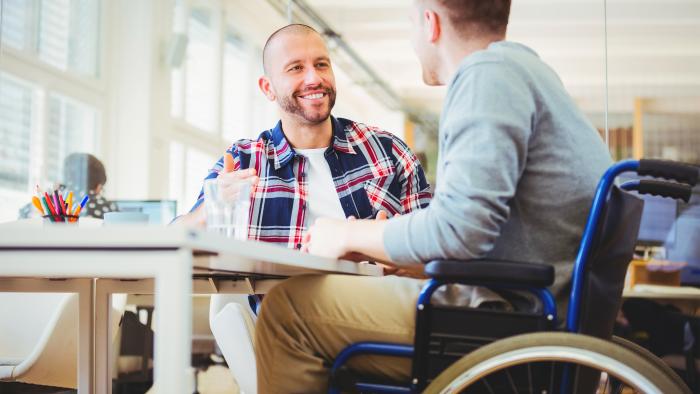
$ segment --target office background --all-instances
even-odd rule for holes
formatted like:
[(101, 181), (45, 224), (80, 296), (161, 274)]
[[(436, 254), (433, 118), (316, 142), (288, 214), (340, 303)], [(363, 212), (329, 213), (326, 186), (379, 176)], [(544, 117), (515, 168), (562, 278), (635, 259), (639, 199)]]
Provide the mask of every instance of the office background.
[[(3, 0), (0, 58), (0, 222), (14, 220), (36, 185), (61, 181), (63, 157), (74, 151), (93, 152), (106, 166), (108, 180), (103, 194), (110, 199), (176, 199), (179, 213), (190, 208), (207, 170), (233, 139), (255, 136), (276, 123), (276, 109), (257, 91), (257, 78), (261, 72), (261, 47), (268, 34), (290, 20), (309, 22), (308, 7), (326, 23), (337, 78), (338, 100), (334, 113), (387, 129), (406, 139), (416, 152), (424, 152), (432, 176), (436, 147), (436, 123), (445, 89), (422, 86), (419, 66), (409, 45), (409, 2), (402, 0), (305, 0), (287, 8), (288, 1), (202, 0)], [(700, 163), (700, 3), (692, 0), (565, 0), (514, 0), (508, 37), (531, 46), (559, 73), (568, 90), (601, 133), (617, 159), (644, 155)], [(346, 45), (358, 56), (348, 56)]]

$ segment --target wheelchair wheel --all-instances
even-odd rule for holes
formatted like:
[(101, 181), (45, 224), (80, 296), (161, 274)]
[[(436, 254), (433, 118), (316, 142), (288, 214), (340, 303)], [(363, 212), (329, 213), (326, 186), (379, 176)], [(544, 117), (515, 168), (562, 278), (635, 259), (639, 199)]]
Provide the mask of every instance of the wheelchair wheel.
[(437, 377), (424, 392), (429, 393), (531, 393), (544, 394), (566, 392), (575, 393), (688, 393), (687, 387), (670, 376), (656, 364), (638, 353), (615, 343), (579, 334), (542, 332), (516, 336), (500, 340), (478, 349), (462, 358)]
[(611, 338), (612, 342), (634, 352), (643, 358), (653, 363), (658, 369), (666, 374), (675, 381), (677, 385), (683, 389), (682, 394), (692, 394), (692, 391), (687, 386), (685, 382), (669, 365), (645, 348), (640, 346), (635, 343), (620, 337), (614, 336)]

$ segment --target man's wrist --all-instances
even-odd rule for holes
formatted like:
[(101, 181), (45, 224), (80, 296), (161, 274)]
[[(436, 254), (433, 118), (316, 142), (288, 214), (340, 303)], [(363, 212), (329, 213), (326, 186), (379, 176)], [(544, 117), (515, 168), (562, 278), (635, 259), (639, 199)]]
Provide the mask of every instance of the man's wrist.
[(348, 221), (342, 224), (345, 226), (345, 231), (342, 232), (341, 247), (343, 254), (347, 254), (355, 250), (355, 239), (358, 237), (357, 226), (360, 223), (356, 221)]

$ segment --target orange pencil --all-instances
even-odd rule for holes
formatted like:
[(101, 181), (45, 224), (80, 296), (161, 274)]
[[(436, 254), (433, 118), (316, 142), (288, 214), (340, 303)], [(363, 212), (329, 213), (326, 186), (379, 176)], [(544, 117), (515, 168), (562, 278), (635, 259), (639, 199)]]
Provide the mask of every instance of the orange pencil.
[(33, 196), (32, 198), (32, 202), (33, 204), (41, 214), (43, 217), (45, 214), (45, 213), (40, 201), (38, 197), (37, 196)]

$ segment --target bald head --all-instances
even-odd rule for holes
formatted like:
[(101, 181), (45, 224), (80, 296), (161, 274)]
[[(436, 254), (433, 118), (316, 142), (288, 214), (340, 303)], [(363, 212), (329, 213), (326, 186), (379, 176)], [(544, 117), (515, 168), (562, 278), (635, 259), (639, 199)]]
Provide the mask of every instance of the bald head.
[(267, 41), (263, 50), (263, 65), (265, 74), (259, 78), (258, 83), (261, 90), (270, 101), (275, 101), (281, 110), (282, 120), (314, 125), (326, 122), (335, 102), (335, 80), (327, 47), (322, 36), (311, 27), (300, 24), (292, 24), (284, 27), (274, 32)]
[(290, 24), (277, 30), (270, 35), (265, 44), (263, 50), (263, 67), (265, 74), (269, 75), (269, 63), (271, 56), (271, 52), (275, 46), (275, 43), (281, 38), (288, 35), (305, 35), (314, 34), (321, 37), (319, 33), (316, 30), (309, 26), (304, 24)]

